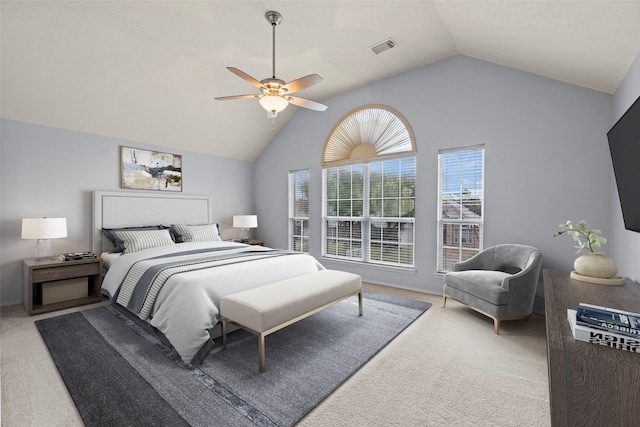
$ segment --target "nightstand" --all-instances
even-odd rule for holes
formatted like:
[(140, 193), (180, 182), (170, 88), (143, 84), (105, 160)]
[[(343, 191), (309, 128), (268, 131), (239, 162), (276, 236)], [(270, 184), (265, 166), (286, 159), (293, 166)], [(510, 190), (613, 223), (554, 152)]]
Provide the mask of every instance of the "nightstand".
[(33, 315), (97, 302), (101, 302), (102, 260), (98, 258), (69, 261), (51, 260), (39, 261), (32, 258), (23, 260), (23, 300), (26, 311), (29, 315)]

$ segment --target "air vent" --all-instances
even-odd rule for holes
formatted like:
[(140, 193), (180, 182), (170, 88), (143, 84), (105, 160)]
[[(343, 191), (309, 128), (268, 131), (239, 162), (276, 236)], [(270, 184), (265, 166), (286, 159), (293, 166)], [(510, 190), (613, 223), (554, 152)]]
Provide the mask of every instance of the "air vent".
[(389, 38), (385, 40), (370, 47), (370, 48), (375, 54), (379, 54), (396, 46), (396, 42), (393, 39)]

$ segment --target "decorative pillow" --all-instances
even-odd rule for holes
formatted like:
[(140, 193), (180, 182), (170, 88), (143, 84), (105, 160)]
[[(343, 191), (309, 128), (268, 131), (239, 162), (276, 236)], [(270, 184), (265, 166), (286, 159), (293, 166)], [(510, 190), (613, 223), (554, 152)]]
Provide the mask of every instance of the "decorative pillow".
[(171, 228), (173, 238), (176, 243), (186, 242), (209, 241), (220, 241), (222, 240), (219, 235), (219, 231), (218, 224), (209, 224), (205, 225), (172, 225)]
[(125, 248), (123, 240), (116, 235), (116, 232), (121, 231), (131, 231), (154, 230), (161, 230), (165, 228), (161, 225), (157, 225), (153, 226), (130, 227), (122, 228), (103, 228), (102, 232), (109, 240), (113, 244), (114, 248), (111, 252), (124, 252)]
[(122, 240), (124, 244), (124, 253), (130, 253), (150, 248), (175, 244), (172, 240), (168, 229), (160, 229), (162, 230), (115, 231), (116, 236)]

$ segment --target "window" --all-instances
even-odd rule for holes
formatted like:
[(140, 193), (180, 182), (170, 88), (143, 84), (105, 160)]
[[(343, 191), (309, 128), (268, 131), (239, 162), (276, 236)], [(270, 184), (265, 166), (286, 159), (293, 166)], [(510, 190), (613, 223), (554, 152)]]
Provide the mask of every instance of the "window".
[(289, 249), (295, 251), (309, 253), (309, 172), (307, 168), (306, 170), (289, 171)]
[(362, 164), (340, 166), (325, 169), (323, 179), (323, 192), (325, 196), (323, 217), (324, 221), (323, 256), (342, 258), (363, 262), (410, 267), (414, 267), (415, 175), (415, 156), (404, 158), (392, 159)]
[(451, 271), (455, 263), (469, 258), (482, 250), (483, 224), (484, 166), (484, 146), (479, 146), (448, 150), (439, 151), (438, 188), (438, 254), (437, 269), (441, 272)]
[(322, 157), (323, 173), (323, 232), (322, 256), (345, 259), (358, 262), (405, 267), (414, 267), (415, 179), (416, 160), (415, 138), (407, 121), (396, 110), (383, 105), (375, 104), (357, 108), (346, 115), (337, 123), (327, 139)]
[(414, 156), (407, 158), (390, 160), (370, 163), (370, 172), (369, 199), (370, 205), (369, 216), (370, 220), (369, 227), (370, 234), (369, 259), (374, 262), (395, 264), (409, 266), (414, 266), (414, 252), (415, 192), (415, 170), (416, 160)]

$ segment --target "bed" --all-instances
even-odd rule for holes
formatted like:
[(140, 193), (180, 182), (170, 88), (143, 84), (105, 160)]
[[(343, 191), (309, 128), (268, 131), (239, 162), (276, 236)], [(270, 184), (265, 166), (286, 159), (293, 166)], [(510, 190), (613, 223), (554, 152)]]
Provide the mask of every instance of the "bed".
[(311, 255), (221, 240), (212, 212), (212, 198), (202, 196), (132, 192), (95, 192), (93, 198), (94, 209), (93, 242), (94, 252), (101, 255), (107, 269), (102, 284), (103, 293), (114, 303), (122, 306), (149, 323), (167, 339), (184, 362), (197, 365), (206, 357), (213, 345), (213, 338), (219, 337), (219, 301), (223, 296), (324, 269)]

